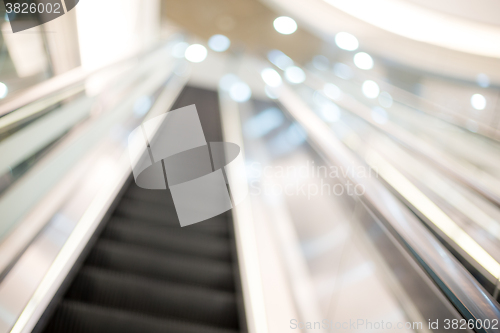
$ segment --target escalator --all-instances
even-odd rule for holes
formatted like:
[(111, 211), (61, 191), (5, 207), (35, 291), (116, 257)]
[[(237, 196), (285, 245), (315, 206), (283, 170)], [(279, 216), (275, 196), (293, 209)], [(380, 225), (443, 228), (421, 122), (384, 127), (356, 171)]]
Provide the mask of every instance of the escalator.
[(235, 332), (239, 331), (233, 271), (236, 265), (232, 258), (229, 232), (231, 220), (226, 213), (201, 224), (180, 228), (171, 197), (164, 191), (150, 191), (142, 189), (131, 183), (112, 216), (59, 305), (44, 332), (216, 332)]
[[(395, 332), (494, 332), (494, 328), (481, 329), (429, 328), (430, 322), (473, 320), (472, 325), (500, 318), (500, 307), (478, 282), (377, 175), (356, 175), (351, 170), (369, 170), (369, 166), (315, 114), (302, 90), (284, 85), (276, 102), (257, 94), (247, 101), (239, 103), (222, 87), (213, 84), (207, 89), (185, 86), (190, 79), (189, 69), (179, 60), (171, 59), (170, 49), (177, 44), (171, 43), (148, 57), (141, 59), (131, 72), (116, 80), (121, 84), (88, 101), (90, 105), (105, 106), (105, 110), (85, 108), (85, 117), (68, 125), (67, 134), (57, 140), (46, 159), (54, 162), (48, 166), (67, 165), (68, 178), (57, 178), (41, 167), (29, 169), (26, 174), (35, 185), (28, 187), (21, 177), (9, 184), (5, 196), (0, 198), (0, 209), (12, 202), (23, 202), (32, 189), (47, 189), (29, 209), (45, 208), (43, 198), (56, 203), (53, 211), (30, 215), (17, 227), (20, 233), (30, 228), (32, 237), (24, 236), (25, 246), (16, 248), (6, 268), (0, 266), (4, 278), (0, 282), (0, 332), (243, 332), (256, 333), (296, 331), (309, 332), (299, 323), (331, 321), (331, 330), (352, 320), (411, 325)], [(250, 188), (247, 198), (230, 211), (197, 224), (181, 228), (170, 191), (140, 189), (132, 180), (127, 138), (131, 131), (152, 117), (192, 104), (196, 105), (206, 142), (233, 142), (240, 146), (247, 173), (241, 179)], [(64, 111), (73, 112), (76, 103), (65, 100)], [(363, 193), (349, 193), (350, 185), (362, 186)], [(72, 152), (80, 150), (80, 156), (68, 161)], [(80, 146), (80, 142), (88, 142), (87, 151)], [(12, 213), (12, 226), (17, 226), (15, 217)]]
[[(111, 216), (89, 250), (83, 264), (77, 271), (61, 299), (53, 302), (54, 314), (49, 315), (50, 309), (39, 323), (37, 329), (46, 324), (44, 332), (225, 332), (236, 332), (240, 330), (236, 291), (237, 277), (234, 273), (238, 268), (233, 250), (231, 215), (224, 213), (201, 223), (181, 228), (170, 192), (162, 190), (146, 190), (139, 187), (131, 180)], [(200, 114), (206, 137), (215, 140), (221, 137), (220, 123), (206, 121), (218, 119), (217, 96), (214, 92), (187, 86), (179, 97), (175, 105), (196, 104), (205, 112)]]

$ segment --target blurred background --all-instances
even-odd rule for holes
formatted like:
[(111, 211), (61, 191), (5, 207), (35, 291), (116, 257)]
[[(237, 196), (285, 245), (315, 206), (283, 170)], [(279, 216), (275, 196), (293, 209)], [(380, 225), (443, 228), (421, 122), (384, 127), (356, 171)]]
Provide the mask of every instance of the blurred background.
[[(63, 15), (41, 25), (42, 14), (7, 15), (9, 6), (0, 5), (0, 332), (200, 332), (338, 332), (451, 332), (499, 332), (500, 312), (500, 3), (492, 0), (208, 0), (81, 0)], [(245, 201), (213, 219), (180, 229), (169, 191), (146, 191), (133, 184), (127, 139), (132, 130), (153, 117), (190, 104), (196, 105), (207, 141), (227, 141), (239, 144), (246, 169), (244, 183), (249, 192)], [(8, 18), (39, 26), (14, 33)], [(45, 4), (50, 0), (18, 0), (11, 3)], [(223, 171), (229, 185), (231, 170)]]

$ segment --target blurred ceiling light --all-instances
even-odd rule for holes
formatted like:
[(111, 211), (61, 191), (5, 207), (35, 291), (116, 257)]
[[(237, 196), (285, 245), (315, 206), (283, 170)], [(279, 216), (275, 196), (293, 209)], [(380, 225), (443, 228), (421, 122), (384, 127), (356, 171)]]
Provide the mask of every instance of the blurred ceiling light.
[(273, 25), (276, 31), (282, 34), (288, 35), (294, 33), (297, 29), (297, 23), (291, 18), (286, 16), (283, 16), (276, 18), (273, 23)]
[(336, 104), (333, 103), (329, 103), (324, 105), (320, 108), (321, 116), (325, 121), (331, 123), (335, 122), (339, 120), (341, 115), (341, 112), (339, 108)]
[(479, 94), (473, 94), (471, 98), (471, 104), (474, 109), (479, 110), (484, 110), (486, 106), (487, 103), (485, 98), (483, 95)]
[(235, 74), (229, 73), (227, 74), (226, 74), (221, 78), (219, 82), (219, 86), (222, 90), (227, 91), (229, 91), (234, 84), (240, 81), (240, 79)]
[(351, 34), (344, 32), (340, 32), (336, 34), (335, 38), (335, 42), (338, 47), (344, 50), (350, 51), (354, 51), (355, 50), (359, 47), (359, 43), (356, 37)]
[(279, 96), (275, 93), (270, 86), (266, 85), (265, 88), (265, 92), (266, 96), (270, 98), (271, 99), (277, 99)]
[(346, 80), (351, 79), (353, 75), (352, 70), (348, 65), (341, 63), (336, 63), (333, 69), (334, 73), (336, 76)]
[(360, 53), (356, 53), (353, 59), (355, 65), (359, 68), (364, 70), (368, 70), (373, 68), (374, 63), (372, 57), (368, 54), (364, 52), (358, 52)]
[(393, 103), (393, 99), (391, 95), (387, 92), (386, 93), (385, 91), (380, 93), (378, 100), (381, 106), (385, 108), (389, 108), (391, 107)]
[(209, 38), (208, 45), (213, 51), (219, 52), (223, 52), (227, 50), (231, 44), (229, 38), (225, 36), (220, 34), (216, 34)]
[(330, 65), (328, 58), (322, 55), (317, 55), (313, 58), (312, 62), (313, 66), (317, 69), (321, 71), (325, 71), (329, 69), (329, 65)]
[(486, 74), (482, 73), (480, 73), (479, 75), (478, 73), (476, 80), (480, 87), (486, 88), (490, 85), (490, 81), (489, 78)]
[(189, 44), (186, 42), (180, 42), (176, 44), (175, 44), (172, 49), (172, 56), (179, 59), (184, 57), (186, 49), (188, 48)]
[(295, 66), (291, 66), (285, 69), (285, 77), (290, 83), (295, 84), (299, 84), (305, 81), (306, 77), (306, 76), (304, 72), (300, 67)]
[(341, 96), (342, 93), (340, 89), (335, 85), (331, 83), (326, 83), (323, 88), (323, 91), (326, 96), (334, 100), (339, 100)]
[(263, 80), (268, 86), (275, 87), (281, 85), (282, 81), (281, 77), (277, 71), (273, 69), (269, 68), (265, 68), (265, 69), (261, 71), (261, 76)]
[(415, 40), (463, 52), (492, 57), (500, 57), (500, 29), (494, 26), (468, 20), (427, 9), (422, 6), (412, 4), (408, 1), (392, 0), (323, 0), (331, 5), (344, 12), (377, 27), (401, 36)]
[(2, 82), (0, 82), (0, 99), (2, 99), (6, 97), (8, 93), (8, 88), (6, 84)]
[(229, 91), (229, 94), (231, 98), (235, 101), (240, 103), (248, 101), (250, 98), (252, 93), (250, 87), (245, 83), (241, 81), (232, 85)]
[(268, 60), (276, 66), (281, 69), (284, 70), (288, 67), (293, 65), (293, 60), (287, 56), (287, 55), (282, 52), (278, 50), (273, 50), (268, 53)]
[(371, 80), (366, 80), (362, 85), (362, 91), (364, 95), (368, 98), (372, 99), (377, 97), (378, 96), (380, 91), (379, 87), (377, 83)]
[(388, 115), (386, 111), (382, 108), (377, 106), (372, 109), (371, 114), (372, 119), (377, 123), (381, 124), (385, 124), (386, 123), (388, 119)]
[(199, 63), (206, 59), (207, 55), (207, 50), (203, 45), (199, 44), (193, 44), (186, 48), (185, 54), (185, 58), (189, 61), (195, 63)]

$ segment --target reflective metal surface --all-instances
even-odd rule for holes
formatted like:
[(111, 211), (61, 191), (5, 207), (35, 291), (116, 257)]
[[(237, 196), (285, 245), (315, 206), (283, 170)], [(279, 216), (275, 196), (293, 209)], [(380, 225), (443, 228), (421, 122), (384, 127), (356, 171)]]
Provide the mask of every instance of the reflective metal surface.
[[(146, 66), (135, 74), (143, 78), (147, 75), (148, 79), (135, 86), (133, 91), (113, 109), (104, 111), (101, 115), (93, 117), (81, 128), (63, 141), (60, 157), (55, 150), (53, 158), (46, 161), (55, 165), (62, 165), (69, 169), (74, 166), (68, 158), (72, 156), (79, 162), (67, 178), (56, 178), (51, 181), (55, 184), (62, 181), (72, 185), (71, 190), (60, 188), (48, 193), (53, 200), (59, 196), (59, 206), (51, 208), (53, 216), (46, 226), (40, 219), (48, 218), (49, 214), (33, 214), (31, 226), (38, 226), (40, 232), (16, 261), (0, 285), (0, 300), (2, 317), (0, 327), (3, 332), (30, 332), (33, 328), (94, 233), (130, 174), (130, 163), (128, 153), (126, 149), (127, 133), (139, 123), (147, 111), (149, 115), (161, 113), (168, 109), (185, 83), (186, 77), (173, 73), (178, 64), (172, 60), (165, 62), (169, 55), (170, 48), (165, 48), (147, 59)], [(134, 104), (144, 96), (150, 96), (156, 102), (151, 110), (143, 110), (139, 114), (134, 108)], [(63, 172), (58, 170), (59, 176), (64, 176)], [(61, 190), (65, 193), (64, 197), (59, 195)], [(14, 245), (19, 246), (17, 240)]]
[[(404, 246), (408, 247), (409, 251), (432, 277), (452, 302), (466, 318), (486, 319), (499, 318), (500, 310), (496, 302), (462, 266), (421, 223), (418, 219), (378, 182), (368, 178), (363, 180), (366, 191), (360, 198), (364, 206), (383, 223)], [(326, 124), (311, 110), (288, 88), (282, 87), (279, 96), (279, 100), (290, 113), (304, 128), (310, 138), (326, 158), (336, 165), (340, 165), (346, 167), (363, 165), (346, 147), (341, 144)], [(355, 183), (361, 183), (360, 179), (354, 175), (348, 175), (349, 179)], [(384, 170), (379, 170), (380, 175), (384, 177)]]

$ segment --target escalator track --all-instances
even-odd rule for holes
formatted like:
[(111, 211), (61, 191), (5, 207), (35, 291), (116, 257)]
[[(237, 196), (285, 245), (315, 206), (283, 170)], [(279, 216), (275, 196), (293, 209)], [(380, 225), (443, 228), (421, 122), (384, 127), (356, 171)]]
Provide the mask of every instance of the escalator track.
[[(64, 332), (84, 333), (117, 332), (125, 333), (146, 332), (170, 332), (174, 333), (225, 332), (230, 333), (240, 331), (240, 322), (236, 296), (237, 266), (232, 244), (232, 225), (230, 213), (224, 213), (201, 223), (181, 228), (176, 213), (170, 191), (144, 190), (131, 182), (118, 203), (72, 281), (46, 322), (43, 332), (49, 333)], [(212, 121), (218, 117), (217, 96), (215, 92), (187, 87), (177, 101), (177, 107), (201, 101), (203, 105), (211, 106), (206, 113), (200, 116), (207, 139), (220, 139), (220, 123)], [(216, 117), (210, 117), (209, 112), (217, 112)], [(211, 119), (210, 123), (204, 123), (204, 119)]]

